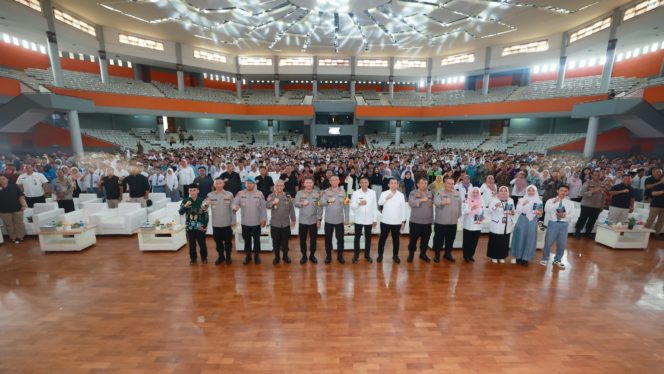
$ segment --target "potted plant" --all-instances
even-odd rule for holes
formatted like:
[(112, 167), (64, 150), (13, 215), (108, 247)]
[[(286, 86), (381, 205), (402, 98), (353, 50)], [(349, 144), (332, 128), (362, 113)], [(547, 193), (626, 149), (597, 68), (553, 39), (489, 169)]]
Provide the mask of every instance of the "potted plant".
[(636, 226), (637, 219), (634, 217), (630, 217), (628, 220), (628, 229), (630, 230), (634, 229), (635, 224)]

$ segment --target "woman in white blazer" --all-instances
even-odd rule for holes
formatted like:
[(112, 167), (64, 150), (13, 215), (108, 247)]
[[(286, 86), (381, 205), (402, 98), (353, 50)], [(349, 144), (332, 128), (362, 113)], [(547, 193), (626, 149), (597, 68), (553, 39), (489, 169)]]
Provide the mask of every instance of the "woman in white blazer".
[(484, 212), (484, 208), (480, 188), (476, 187), (472, 187), (469, 192), (465, 201), (462, 206), (463, 222), (463, 254), (465, 262), (474, 262), (474, 257), (477, 245), (485, 217)]
[(491, 202), (488, 214), (491, 221), (490, 226), (490, 233), (487, 251), (487, 255), (493, 263), (504, 263), (509, 254), (509, 247), (510, 235), (513, 229), (513, 217), (515, 213), (515, 207), (513, 201), (509, 196), (509, 188), (506, 186), (501, 186), (498, 191), (498, 197)]

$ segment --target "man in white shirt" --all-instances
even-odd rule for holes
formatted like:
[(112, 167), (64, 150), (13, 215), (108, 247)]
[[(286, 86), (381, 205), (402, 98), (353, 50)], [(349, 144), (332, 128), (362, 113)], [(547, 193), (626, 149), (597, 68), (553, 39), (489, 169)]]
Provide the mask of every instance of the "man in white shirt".
[(98, 173), (96, 173), (94, 169), (90, 167), (82, 175), (79, 179), (78, 182), (79, 187), (82, 193), (90, 193), (97, 194), (98, 190), (98, 185), (100, 177), (99, 177)]
[(565, 269), (565, 265), (561, 261), (566, 247), (569, 225), (574, 213), (574, 205), (572, 201), (567, 198), (569, 187), (565, 185), (561, 185), (557, 191), (557, 196), (548, 200), (545, 205), (545, 220), (547, 223), (547, 227), (544, 246), (540, 265), (547, 266), (549, 258), (551, 246), (555, 240), (556, 244), (556, 256), (555, 254), (553, 265), (561, 269)]
[(152, 188), (152, 192), (155, 193), (164, 193), (165, 191), (165, 178), (161, 170), (157, 169), (156, 169), (152, 175), (148, 178), (151, 186)]
[(367, 177), (362, 177), (359, 182), (360, 188), (351, 195), (350, 207), (354, 214), (354, 254), (352, 262), (356, 264), (359, 258), (360, 244), (360, 238), (364, 229), (365, 241), (365, 258), (367, 262), (372, 263), (372, 259), (370, 256), (370, 252), (372, 232), (372, 228), (376, 226), (377, 212), (377, 204), (375, 191), (369, 189), (369, 181)]
[(378, 205), (383, 207), (381, 216), (380, 229), (381, 233), (379, 238), (377, 262), (382, 263), (384, 248), (388, 234), (391, 234), (393, 246), (393, 261), (399, 265), (400, 259), (398, 255), (400, 240), (400, 233), (404, 227), (407, 219), (405, 205), (405, 199), (403, 194), (397, 190), (398, 183), (395, 179), (391, 179), (388, 184), (388, 190), (381, 193), (380, 197), (378, 201)]
[(182, 160), (178, 169), (176, 173), (178, 177), (178, 182), (181, 194), (184, 197), (188, 197), (189, 185), (193, 183), (196, 176), (195, 175), (193, 168), (191, 168), (186, 160)]
[(34, 172), (32, 165), (26, 165), (25, 169), (26, 172), (18, 176), (16, 184), (23, 192), (28, 207), (32, 208), (35, 203), (45, 203), (45, 194), (48, 189), (48, 181), (43, 174)]

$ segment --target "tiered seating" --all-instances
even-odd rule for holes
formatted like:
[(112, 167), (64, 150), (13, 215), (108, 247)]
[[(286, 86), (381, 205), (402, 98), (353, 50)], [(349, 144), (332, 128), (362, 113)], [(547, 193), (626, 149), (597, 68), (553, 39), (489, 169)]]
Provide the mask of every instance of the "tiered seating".
[[(510, 101), (539, 99), (561, 97), (582, 96), (601, 94), (600, 88), (601, 76), (593, 76), (589, 77), (573, 78), (565, 80), (564, 85), (561, 89), (556, 88), (556, 81), (554, 80), (535, 82), (527, 86), (518, 88), (508, 99)], [(617, 95), (623, 92), (629, 91), (636, 86), (645, 82), (645, 79), (636, 78), (614, 77), (610, 83), (610, 89), (614, 89)]]
[(317, 100), (349, 100), (350, 98), (350, 93), (349, 91), (345, 91), (333, 89), (329, 90), (325, 90), (321, 91), (318, 92)]
[(291, 105), (301, 105), (306, 95), (310, 95), (312, 91), (300, 90), (293, 90), (291, 91), (285, 91), (282, 95), (280, 99), (280, 104)]
[(260, 105), (274, 105), (278, 103), (275, 97), (274, 91), (258, 90), (253, 91), (248, 91), (242, 94), (247, 104)]
[(514, 86), (509, 86), (505, 87), (498, 87), (490, 89), (488, 95), (484, 96), (481, 90), (457, 90), (437, 92), (432, 94), (432, 101), (431, 105), (435, 106), (448, 105), (454, 105), (474, 103), (478, 103), (499, 102), (504, 101), (518, 88)]
[[(125, 131), (105, 129), (98, 129), (82, 128), (81, 130), (83, 134), (97, 138), (117, 145), (123, 149), (128, 148), (132, 150), (136, 150), (138, 141), (141, 139)], [(149, 148), (143, 144), (146, 149)]]
[(428, 105), (428, 101), (423, 101), (423, 97), (420, 93), (412, 91), (408, 91), (406, 92), (395, 92), (392, 99), (390, 101), (391, 104), (395, 106), (417, 106)]
[(507, 151), (514, 154), (528, 153), (530, 152), (545, 153), (547, 149), (574, 141), (585, 137), (585, 133), (579, 133), (575, 134), (556, 134), (538, 135), (528, 139), (527, 141), (518, 140), (507, 147)]
[(36, 91), (38, 91), (41, 89), (39, 87), (41, 83), (33, 77), (29, 76), (22, 71), (4, 67), (0, 67), (0, 77), (12, 78), (20, 81)]
[[(130, 79), (114, 77), (110, 77), (107, 84), (102, 83), (98, 75), (86, 73), (70, 71), (63, 71), (64, 84), (66, 88), (124, 94), (129, 95), (133, 95), (163, 97), (164, 95), (152, 84)], [(53, 85), (53, 77), (50, 69), (41, 70), (29, 68), (25, 70), (26, 74), (34, 78), (42, 84)]]
[(378, 148), (384, 148), (389, 147), (393, 143), (395, 138), (395, 134), (381, 133), (376, 134), (366, 134), (365, 136), (367, 143), (369, 147)]
[[(261, 130), (263, 131), (255, 132), (233, 133), (232, 136), (234, 142), (250, 147), (263, 147), (268, 146), (269, 135), (267, 130)], [(293, 141), (297, 145), (301, 145), (303, 135), (299, 134), (283, 132), (274, 132), (273, 137), (274, 147), (289, 148), (294, 146)], [(255, 141), (252, 145), (252, 134)]]
[(180, 99), (185, 99), (203, 101), (215, 102), (238, 103), (237, 95), (233, 92), (216, 89), (200, 87), (186, 87), (183, 92), (178, 91), (177, 87), (170, 84), (158, 82), (153, 82), (154, 86), (158, 88), (166, 97)]
[(438, 149), (477, 149), (483, 142), (487, 140), (489, 134), (444, 134), (439, 144), (434, 143), (434, 147)]

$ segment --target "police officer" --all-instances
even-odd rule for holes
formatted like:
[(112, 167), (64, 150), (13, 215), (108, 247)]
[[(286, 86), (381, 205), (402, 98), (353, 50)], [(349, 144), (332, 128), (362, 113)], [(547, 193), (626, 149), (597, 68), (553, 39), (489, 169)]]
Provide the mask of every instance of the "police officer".
[(343, 189), (339, 188), (339, 177), (335, 175), (329, 179), (331, 187), (323, 191), (321, 195), (320, 204), (324, 209), (325, 250), (326, 252), (325, 264), (331, 263), (332, 243), (332, 237), (334, 233), (337, 241), (337, 259), (339, 263), (344, 264), (345, 262), (343, 255), (344, 245), (344, 225), (347, 225), (349, 221), (349, 207), (346, 199), (346, 195)]
[(288, 242), (291, 234), (291, 230), (294, 226), (296, 221), (296, 217), (292, 197), (284, 192), (284, 188), (285, 184), (283, 180), (278, 180), (274, 187), (274, 192), (268, 196), (267, 202), (267, 206), (271, 211), (271, 216), (270, 227), (275, 257), (272, 264), (278, 264), (280, 261), (280, 254), (283, 250), (283, 259), (285, 263), (291, 263), (288, 253)]
[(452, 263), (456, 260), (452, 257), (451, 252), (456, 235), (458, 219), (461, 215), (462, 199), (460, 193), (454, 189), (454, 179), (451, 177), (446, 177), (444, 181), (444, 189), (437, 194), (434, 201), (435, 210), (434, 233), (434, 262), (438, 263), (440, 260), (440, 253), (443, 246), (445, 251), (444, 258)]
[(233, 210), (233, 194), (229, 191), (224, 190), (224, 180), (217, 178), (214, 182), (214, 190), (207, 195), (207, 200), (208, 204), (211, 208), (211, 223), (213, 227), (213, 237), (215, 241), (218, 254), (218, 258), (215, 262), (215, 265), (218, 265), (225, 261), (229, 266), (232, 262), (231, 255), (232, 248), (233, 230), (236, 224), (236, 214)]
[(246, 189), (237, 193), (234, 200), (233, 206), (235, 211), (241, 210), (241, 215), (242, 235), (244, 242), (245, 259), (243, 263), (245, 265), (251, 262), (252, 241), (253, 247), (255, 264), (261, 264), (259, 256), (260, 252), (260, 241), (261, 227), (265, 227), (267, 218), (266, 203), (262, 193), (256, 190), (256, 183), (253, 177), (248, 177), (246, 183)]
[(413, 191), (409, 194), (408, 203), (411, 209), (409, 224), (409, 241), (408, 248), (409, 254), (407, 258), (407, 262), (412, 262), (415, 254), (418, 238), (420, 241), (420, 253), (419, 258), (426, 262), (431, 262), (426, 254), (430, 237), (432, 232), (433, 214), (433, 208), (434, 198), (432, 192), (428, 191), (428, 184), (426, 178), (420, 178), (417, 183), (417, 189)]
[(309, 246), (310, 254), (308, 258), (312, 263), (316, 264), (317, 260), (315, 256), (317, 232), (320, 227), (320, 223), (322, 216), (322, 208), (319, 207), (320, 193), (314, 189), (314, 181), (312, 177), (308, 176), (304, 180), (304, 189), (297, 192), (294, 205), (299, 209), (298, 219), (299, 223), (298, 233), (300, 241), (300, 248), (302, 255), (300, 264), (306, 263), (307, 259), (307, 248), (306, 244), (307, 236), (311, 237), (310, 238)]

